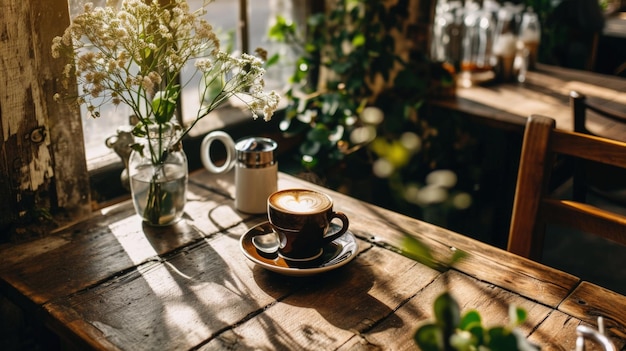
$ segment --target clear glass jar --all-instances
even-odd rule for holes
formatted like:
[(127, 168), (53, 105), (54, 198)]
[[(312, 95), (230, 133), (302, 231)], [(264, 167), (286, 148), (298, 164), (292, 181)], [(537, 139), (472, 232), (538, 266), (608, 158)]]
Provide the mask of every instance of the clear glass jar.
[(517, 52), (517, 28), (515, 20), (515, 9), (509, 5), (505, 5), (498, 11), (496, 29), (493, 46), (492, 50), (493, 54), (497, 77), (503, 81), (508, 81), (512, 80), (514, 63)]
[(137, 213), (148, 225), (163, 226), (175, 223), (182, 218), (186, 201), (188, 174), (188, 164), (186, 155), (181, 144), (176, 137), (176, 128), (173, 123), (163, 124), (160, 130), (156, 125), (151, 127), (149, 135), (144, 138), (139, 138), (138, 142), (131, 153), (128, 166), (131, 192), (134, 206)]
[(519, 41), (523, 49), (527, 55), (527, 68), (531, 70), (535, 69), (537, 60), (538, 50), (541, 34), (541, 27), (538, 16), (534, 11), (532, 7), (528, 7), (526, 11), (523, 13), (519, 30)]
[(490, 13), (486, 11), (476, 8), (467, 14), (465, 18), (465, 28), (463, 42), (463, 54), (461, 64), (461, 70), (469, 72), (484, 72), (492, 70), (491, 62), (493, 35), (495, 31), (495, 23)]
[(432, 29), (432, 39), (430, 51), (431, 60), (438, 62), (444, 62), (452, 65), (457, 69), (460, 62), (462, 33), (463, 25), (463, 11), (461, 1), (444, 1), (437, 3), (436, 11)]

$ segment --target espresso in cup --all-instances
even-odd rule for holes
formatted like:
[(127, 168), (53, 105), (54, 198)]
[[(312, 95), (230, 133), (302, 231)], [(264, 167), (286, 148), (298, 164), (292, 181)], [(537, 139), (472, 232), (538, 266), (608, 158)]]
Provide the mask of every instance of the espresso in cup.
[[(333, 211), (333, 200), (327, 195), (317, 191), (306, 189), (286, 189), (272, 193), (268, 199), (268, 218), (272, 227), (279, 237), (279, 246), (278, 253), (284, 258), (294, 260), (311, 260), (321, 256), (324, 246), (342, 235), (347, 231), (349, 224), (348, 217), (344, 213)], [(333, 226), (333, 231), (329, 232), (331, 221), (336, 218), (341, 222), (341, 227)]]

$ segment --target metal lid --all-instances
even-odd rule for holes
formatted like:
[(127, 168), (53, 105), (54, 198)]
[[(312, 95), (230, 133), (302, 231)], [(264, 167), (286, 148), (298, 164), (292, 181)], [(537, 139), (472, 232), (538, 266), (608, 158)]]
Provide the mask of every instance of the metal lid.
[(252, 137), (244, 139), (238, 141), (235, 146), (238, 164), (241, 166), (249, 168), (260, 168), (275, 164), (274, 153), (277, 147), (277, 143), (273, 139), (258, 137)]

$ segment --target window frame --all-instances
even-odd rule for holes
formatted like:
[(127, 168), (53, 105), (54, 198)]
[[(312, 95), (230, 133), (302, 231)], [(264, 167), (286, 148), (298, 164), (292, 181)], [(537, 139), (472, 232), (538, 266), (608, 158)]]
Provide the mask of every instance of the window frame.
[[(255, 135), (270, 137), (276, 140), (283, 138), (279, 132), (278, 121), (282, 119), (286, 102), (284, 97), (281, 101), (281, 107), (270, 122), (265, 122), (261, 120), (253, 120), (250, 113), (236, 106), (223, 106), (213, 112), (197, 124), (183, 140), (184, 150), (188, 157), (189, 171), (191, 172), (202, 168), (199, 151), (202, 140), (206, 134), (214, 130), (222, 130), (230, 134), (234, 140), (250, 135), (250, 130), (254, 130)], [(125, 168), (121, 158), (113, 152), (104, 157), (87, 160), (92, 202), (92, 208), (96, 210), (127, 199), (130, 195), (119, 180)], [(239, 25), (237, 29), (238, 46), (242, 52), (250, 52), (250, 46), (249, 23), (251, 15), (249, 11), (248, 0), (238, 0), (239, 8)], [(298, 15), (306, 18), (312, 11), (320, 10), (320, 4), (310, 0), (292, 0), (293, 6), (304, 5), (304, 11), (298, 9)], [(183, 100), (181, 110), (192, 110), (195, 103), (186, 104)], [(216, 153), (216, 157), (226, 156), (218, 147)]]

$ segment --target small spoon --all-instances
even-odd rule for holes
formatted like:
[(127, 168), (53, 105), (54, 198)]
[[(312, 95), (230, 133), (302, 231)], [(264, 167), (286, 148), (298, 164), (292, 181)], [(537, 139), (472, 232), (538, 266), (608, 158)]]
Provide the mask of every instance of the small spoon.
[(272, 232), (272, 233), (257, 235), (252, 237), (252, 243), (255, 247), (255, 248), (264, 253), (268, 254), (272, 254), (276, 253), (279, 247), (279, 242), (276, 234)]

